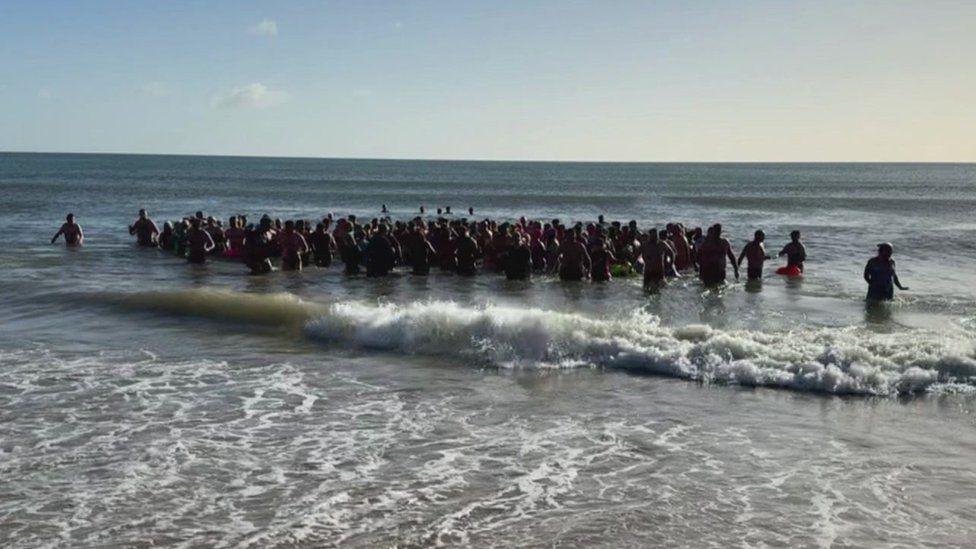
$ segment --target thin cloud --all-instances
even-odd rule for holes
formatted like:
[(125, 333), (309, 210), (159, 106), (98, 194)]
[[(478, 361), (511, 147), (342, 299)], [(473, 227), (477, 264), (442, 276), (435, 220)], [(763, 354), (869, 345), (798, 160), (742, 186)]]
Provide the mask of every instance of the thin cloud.
[(274, 37), (278, 35), (278, 27), (276, 21), (269, 19), (263, 19), (262, 21), (248, 28), (248, 32), (253, 35), (261, 36)]
[(42, 99), (52, 99), (53, 93), (49, 87), (43, 87), (38, 90), (38, 97)]
[(219, 93), (212, 97), (211, 102), (212, 107), (223, 109), (238, 108), (251, 108), (262, 109), (272, 107), (288, 100), (288, 94), (280, 90), (275, 90), (256, 82), (234, 88), (227, 92)]
[(154, 82), (149, 82), (140, 87), (141, 92), (147, 96), (160, 98), (169, 96), (172, 93), (168, 86), (160, 82), (152, 81)]

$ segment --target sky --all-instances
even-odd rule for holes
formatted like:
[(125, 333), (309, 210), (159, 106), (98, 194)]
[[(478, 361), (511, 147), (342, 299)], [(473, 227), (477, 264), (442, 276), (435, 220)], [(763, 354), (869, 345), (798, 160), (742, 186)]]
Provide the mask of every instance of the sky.
[(624, 1), (445, 0), (441, 1), (94, 1), (0, 0), (0, 151), (101, 152), (379, 158), (643, 161), (976, 161), (976, 1)]

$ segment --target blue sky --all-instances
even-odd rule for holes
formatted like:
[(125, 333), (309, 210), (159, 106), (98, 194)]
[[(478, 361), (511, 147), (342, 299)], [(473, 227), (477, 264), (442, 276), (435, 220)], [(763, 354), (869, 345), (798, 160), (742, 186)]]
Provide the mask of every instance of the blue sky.
[(116, 2), (4, 0), (0, 6), (0, 150), (357, 157), (669, 161), (976, 161), (976, 1), (803, 2), (501, 1), (352, 2)]

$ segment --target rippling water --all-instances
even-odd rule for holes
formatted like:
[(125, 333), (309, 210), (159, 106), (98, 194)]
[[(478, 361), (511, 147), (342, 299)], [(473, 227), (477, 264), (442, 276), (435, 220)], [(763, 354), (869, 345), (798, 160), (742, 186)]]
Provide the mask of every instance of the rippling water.
[[(565, 164), (0, 154), (2, 329), (0, 333), (0, 543), (4, 546), (228, 546), (603, 545), (969, 545), (976, 534), (974, 395), (976, 390), (975, 165), (869, 165)], [(802, 281), (768, 275), (760, 287), (735, 284), (713, 293), (686, 279), (650, 296), (632, 279), (600, 285), (565, 285), (547, 278), (519, 284), (488, 275), (475, 278), (395, 276), (385, 280), (346, 279), (335, 269), (251, 277), (237, 264), (215, 262), (201, 268), (133, 246), (125, 228), (142, 206), (159, 221), (202, 210), (222, 218), (236, 214), (317, 217), (328, 211), (373, 217), (384, 202), (397, 217), (446, 205), (488, 216), (637, 220), (642, 224), (722, 222), (737, 249), (757, 227), (767, 231), (770, 250), (784, 243), (789, 229), (803, 230), (810, 259)], [(877, 242), (894, 242), (902, 281), (913, 288), (887, 307), (865, 308), (860, 271)], [(74, 211), (86, 231), (87, 245), (77, 252), (46, 243), (67, 211)]]

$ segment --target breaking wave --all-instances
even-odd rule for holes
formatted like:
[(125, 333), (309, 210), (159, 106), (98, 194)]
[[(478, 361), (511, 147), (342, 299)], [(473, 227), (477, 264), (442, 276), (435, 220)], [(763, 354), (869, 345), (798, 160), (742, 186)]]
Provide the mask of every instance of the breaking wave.
[(599, 367), (681, 378), (703, 382), (773, 387), (837, 394), (888, 395), (928, 392), (976, 392), (976, 340), (964, 333), (950, 335), (926, 330), (909, 330), (883, 335), (861, 327), (816, 327), (776, 332), (715, 329), (705, 325), (662, 326), (653, 315), (637, 312), (625, 318), (602, 319), (575, 313), (492, 305), (475, 308), (443, 301), (377, 305), (358, 302), (341, 302), (328, 305), (305, 301), (289, 294), (248, 294), (217, 289), (131, 294), (116, 298), (126, 307), (250, 323), (296, 326), (314, 341), (401, 354), (457, 357), (480, 364), (504, 368), (554, 368)]

